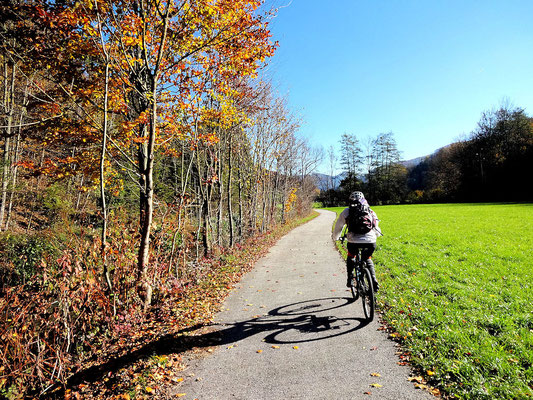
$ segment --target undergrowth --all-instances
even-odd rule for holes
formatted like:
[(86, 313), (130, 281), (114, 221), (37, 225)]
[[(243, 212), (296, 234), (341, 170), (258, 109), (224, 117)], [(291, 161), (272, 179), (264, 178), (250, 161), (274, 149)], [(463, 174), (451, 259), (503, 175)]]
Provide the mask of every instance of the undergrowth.
[[(138, 398), (153, 393), (161, 382), (157, 374), (141, 371), (162, 369), (162, 363), (175, 363), (173, 370), (179, 367), (179, 354), (155, 360), (148, 350), (164, 338), (210, 322), (234, 284), (275, 241), (291, 229), (315, 216), (309, 217), (282, 225), (269, 232), (252, 237), (230, 249), (214, 248), (211, 256), (195, 260), (186, 258), (185, 247), (174, 258), (188, 261), (177, 267), (168, 264), (168, 251), (155, 251), (151, 261), (151, 275), (154, 280), (154, 303), (149, 312), (143, 314), (142, 303), (135, 289), (136, 242), (133, 230), (124, 229), (120, 224), (113, 225), (109, 233), (111, 245), (107, 251), (107, 260), (112, 275), (112, 292), (107, 288), (101, 276), (102, 262), (99, 239), (79, 230), (69, 236), (69, 240), (61, 243), (50, 241), (45, 245), (34, 245), (31, 256), (23, 255), (15, 263), (24, 262), (25, 279), (12, 274), (8, 285), (4, 282), (0, 299), (0, 317), (5, 323), (0, 326), (0, 397), (12, 399), (27, 397), (76, 398)], [(154, 249), (167, 248), (168, 237), (154, 237)], [(15, 272), (16, 266), (6, 263)]]

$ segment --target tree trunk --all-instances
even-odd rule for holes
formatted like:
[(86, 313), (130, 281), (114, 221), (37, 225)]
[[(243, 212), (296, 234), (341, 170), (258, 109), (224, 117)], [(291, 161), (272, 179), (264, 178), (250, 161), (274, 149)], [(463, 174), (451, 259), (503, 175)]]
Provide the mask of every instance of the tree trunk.
[(222, 246), (222, 236), (221, 232), (222, 228), (223, 212), (223, 192), (224, 188), (223, 183), (223, 174), (222, 151), (223, 143), (220, 143), (218, 153), (218, 159), (216, 163), (217, 167), (217, 177), (218, 175), (217, 184), (219, 198), (218, 205), (217, 230), (217, 242), (218, 246)]
[(14, 158), (13, 158), (15, 165), (12, 172), (12, 181), (11, 185), (12, 189), (11, 189), (9, 201), (6, 221), (5, 226), (5, 230), (8, 231), (11, 220), (12, 212), (12, 208), (14, 200), (15, 188), (17, 182), (18, 168), (15, 164), (19, 161), (21, 134), (20, 136), (20, 132), (17, 136), (16, 141), (14, 154)]
[(202, 220), (203, 224), (202, 231), (202, 241), (204, 252), (204, 256), (207, 257), (209, 253), (210, 249), (209, 236), (209, 198), (206, 193), (203, 200), (202, 213)]
[(10, 178), (10, 161), (9, 157), (10, 147), (10, 138), (12, 134), (12, 127), (14, 108), (15, 75), (15, 65), (12, 65), (11, 76), (10, 82), (8, 87), (8, 80), (9, 76), (8, 71), (8, 65), (6, 61), (4, 64), (4, 77), (6, 84), (4, 92), (4, 108), (7, 114), (5, 126), (5, 132), (3, 162), (3, 167), (0, 206), (0, 232), (3, 228), (6, 208), (8, 185)]
[(141, 143), (139, 147), (138, 158), (139, 165), (141, 190), (140, 195), (140, 230), (141, 232), (140, 245), (138, 256), (138, 276), (140, 283), (141, 295), (144, 301), (145, 312), (151, 304), (152, 296), (152, 285), (148, 275), (150, 252), (150, 237), (153, 218), (154, 207), (153, 202), (153, 192), (154, 186), (153, 177), (155, 140), (157, 132), (157, 103), (156, 98), (157, 82), (156, 77), (150, 76), (151, 82), (150, 88), (153, 97), (151, 100), (151, 115), (149, 126), (143, 125), (141, 137), (148, 137), (148, 142)]
[(227, 209), (228, 213), (229, 233), (229, 247), (233, 247), (234, 243), (234, 233), (233, 220), (231, 198), (232, 173), (232, 139), (231, 134), (229, 138), (228, 161), (228, 167), (227, 190)]
[(151, 228), (153, 220), (153, 152), (155, 120), (151, 121), (153, 128), (150, 129), (149, 142), (140, 145), (139, 154), (139, 158), (141, 170), (140, 185), (141, 183), (140, 210), (140, 226), (141, 234), (138, 261), (139, 278), (144, 302), (145, 310), (151, 305), (152, 286), (148, 278), (148, 274), (150, 251), (150, 240)]
[(243, 237), (243, 227), (244, 223), (243, 218), (243, 206), (242, 185), (242, 179), (243, 181), (242, 172), (242, 166), (240, 166), (237, 171), (238, 171), (238, 199), (239, 209), (238, 214), (239, 212), (239, 218), (238, 233), (239, 241), (242, 241)]
[(107, 59), (105, 69), (104, 103), (104, 108), (102, 136), (102, 143), (100, 159), (100, 195), (101, 201), (102, 221), (101, 244), (101, 253), (103, 265), (103, 274), (109, 290), (112, 293), (112, 285), (107, 263), (107, 224), (108, 220), (106, 199), (105, 194), (105, 160), (107, 148), (108, 109), (109, 72), (109, 59)]
[[(6, 206), (7, 197), (7, 193), (9, 178), (9, 172), (10, 168), (9, 163), (10, 137), (6, 136), (4, 140), (3, 158), (2, 177), (1, 195), (0, 202), (0, 231), (2, 231), (4, 226), (4, 221)], [(8, 133), (10, 129), (10, 125), (8, 121), (7, 129)]]

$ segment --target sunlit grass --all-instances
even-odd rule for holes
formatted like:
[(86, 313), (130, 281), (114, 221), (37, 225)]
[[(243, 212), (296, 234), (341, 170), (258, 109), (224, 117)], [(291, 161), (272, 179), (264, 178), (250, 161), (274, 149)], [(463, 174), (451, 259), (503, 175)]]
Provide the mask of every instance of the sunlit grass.
[(429, 383), (439, 387), (443, 392), (463, 398), (528, 398), (532, 396), (533, 374), (533, 204), (447, 204), (443, 205), (413, 205), (373, 207), (381, 221), (380, 225), (385, 235), (378, 242), (378, 250), (375, 254), (376, 269), (382, 286), (379, 296), (382, 307), (384, 321), (393, 328), (409, 353), (412, 366), (425, 373)]

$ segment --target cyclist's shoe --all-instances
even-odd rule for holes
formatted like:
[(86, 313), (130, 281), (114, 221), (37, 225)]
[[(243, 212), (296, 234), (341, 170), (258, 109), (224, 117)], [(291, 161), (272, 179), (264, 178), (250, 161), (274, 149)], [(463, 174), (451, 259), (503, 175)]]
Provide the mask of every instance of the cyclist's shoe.
[(348, 276), (347, 280), (346, 287), (351, 288), (352, 286), (353, 277), (352, 276)]
[(374, 291), (374, 292), (378, 292), (379, 290), (379, 282), (378, 284), (377, 280), (374, 280), (372, 284)]

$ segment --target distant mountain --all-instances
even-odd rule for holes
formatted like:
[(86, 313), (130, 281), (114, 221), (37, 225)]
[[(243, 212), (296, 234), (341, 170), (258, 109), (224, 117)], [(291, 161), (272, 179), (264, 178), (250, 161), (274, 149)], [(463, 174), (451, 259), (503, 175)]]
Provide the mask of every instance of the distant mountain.
[(417, 165), (424, 161), (425, 159), (429, 157), (430, 156), (421, 156), (423, 157), (419, 157), (408, 160), (405, 160), (400, 162), (404, 167), (409, 168), (415, 167)]
[[(340, 183), (345, 176), (344, 172), (333, 177), (329, 175), (320, 173), (315, 173), (313, 174), (315, 178), (317, 187), (322, 191), (329, 189), (332, 185), (335, 190), (339, 187)], [(434, 155), (447, 146), (437, 149), (433, 154), (400, 161), (400, 164), (407, 168), (411, 168), (416, 166), (428, 158)], [(366, 179), (366, 175), (360, 177), (364, 182)]]
[(324, 191), (333, 187), (333, 189), (337, 189), (340, 183), (345, 176), (344, 172), (335, 176), (332, 176), (320, 173), (313, 173), (315, 178), (317, 187), (322, 191)]
[(407, 168), (415, 167), (416, 166), (428, 158), (430, 158), (437, 154), (441, 150), (451, 146), (451, 144), (450, 144), (437, 149), (430, 155), (419, 157), (408, 160), (401, 161), (400, 163)]

